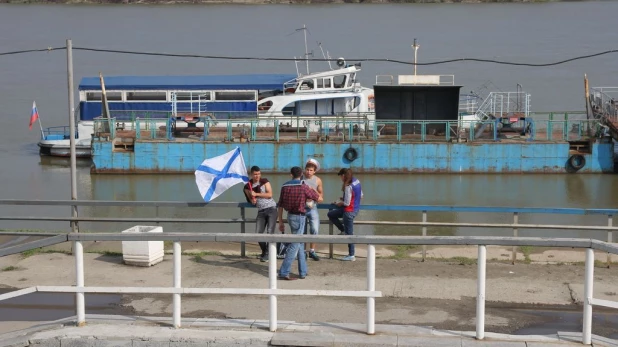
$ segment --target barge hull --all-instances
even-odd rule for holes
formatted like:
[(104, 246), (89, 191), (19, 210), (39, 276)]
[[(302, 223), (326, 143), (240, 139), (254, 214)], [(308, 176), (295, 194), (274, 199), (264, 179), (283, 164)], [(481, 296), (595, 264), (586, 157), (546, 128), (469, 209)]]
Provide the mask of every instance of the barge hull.
[[(316, 158), (321, 162), (322, 172), (336, 173), (341, 167), (351, 167), (357, 173), (565, 173), (573, 173), (568, 163), (573, 153), (568, 142), (532, 142), (510, 143), (497, 142), (485, 143), (344, 143), (324, 142), (320, 143), (232, 142), (180, 142), (136, 141), (130, 150), (118, 150), (108, 141), (92, 141), (93, 164), (91, 172), (105, 174), (193, 173), (204, 159), (220, 155), (237, 147), (241, 148), (247, 167), (257, 165), (265, 173), (286, 173), (294, 165), (302, 166), (307, 158)], [(589, 153), (576, 152), (585, 158), (585, 165), (577, 173), (614, 173), (613, 143), (590, 143)], [(350, 147), (356, 149), (357, 157), (353, 162), (346, 159), (345, 154)]]

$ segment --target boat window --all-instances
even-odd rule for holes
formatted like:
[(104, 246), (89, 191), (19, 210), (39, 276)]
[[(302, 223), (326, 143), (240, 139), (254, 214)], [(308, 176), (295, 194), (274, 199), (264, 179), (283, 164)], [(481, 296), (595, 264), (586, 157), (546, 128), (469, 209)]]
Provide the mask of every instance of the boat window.
[(211, 100), (211, 97), (210, 92), (196, 91), (194, 92), (176, 92), (176, 100), (179, 101), (189, 101), (196, 100), (194, 101), (205, 100)]
[(324, 81), (324, 88), (331, 88), (331, 79), (329, 78), (325, 78)]
[(338, 76), (334, 76), (333, 79), (334, 84), (334, 88), (341, 88), (345, 87), (345, 84), (347, 75), (340, 75)]
[(314, 85), (313, 80), (303, 80), (302, 82), (301, 80), (300, 90), (310, 90), (314, 89)]
[(145, 91), (143, 92), (127, 92), (127, 101), (167, 101), (167, 93), (165, 92), (157, 92)]
[(317, 88), (320, 89), (324, 87), (323, 79), (319, 78), (318, 80), (317, 78)]
[(352, 87), (355, 80), (355, 73), (353, 73), (353, 75), (352, 73), (348, 82), (348, 87)]
[(245, 101), (252, 101), (256, 100), (256, 92), (252, 91), (219, 91), (215, 93), (215, 100), (222, 101), (236, 101), (240, 100)]
[[(120, 92), (106, 92), (106, 96), (108, 101), (121, 101), (122, 99), (122, 93)], [(102, 93), (100, 92), (87, 92), (86, 96), (86, 100), (89, 101), (100, 101), (102, 97)]]
[(282, 110), (282, 114), (285, 115), (295, 115), (296, 113), (296, 102), (292, 102), (284, 107)]
[(359, 97), (355, 97), (354, 100), (354, 109), (356, 109), (360, 106), (361, 100), (361, 98)]

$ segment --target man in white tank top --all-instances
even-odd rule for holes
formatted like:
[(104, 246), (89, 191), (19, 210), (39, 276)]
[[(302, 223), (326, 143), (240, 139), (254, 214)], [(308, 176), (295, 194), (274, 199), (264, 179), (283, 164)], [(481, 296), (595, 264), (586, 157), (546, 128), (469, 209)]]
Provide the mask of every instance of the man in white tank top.
[[(311, 235), (318, 235), (319, 231), (320, 219), (318, 210), (316, 204), (323, 201), (323, 195), (322, 180), (314, 174), (320, 169), (320, 165), (318, 161), (312, 158), (307, 160), (304, 172), (301, 178), (305, 183), (307, 185), (316, 191), (320, 195), (318, 201), (313, 202), (313, 207), (306, 206), (306, 218), (308, 226), (308, 230)], [(311, 258), (316, 261), (320, 260), (315, 251), (315, 243), (310, 243), (308, 255)], [(307, 204), (311, 206), (311, 203)]]

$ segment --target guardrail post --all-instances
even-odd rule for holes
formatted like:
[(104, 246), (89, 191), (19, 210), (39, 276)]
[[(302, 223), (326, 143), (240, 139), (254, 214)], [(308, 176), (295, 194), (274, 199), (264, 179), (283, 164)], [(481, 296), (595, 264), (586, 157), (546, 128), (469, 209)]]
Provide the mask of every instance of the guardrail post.
[[(277, 289), (277, 251), (276, 242), (270, 242), (268, 246), (269, 248), (269, 262), (268, 266), (269, 274), (269, 289)], [(277, 329), (277, 297), (274, 293), (269, 296), (269, 330), (274, 333)]]
[[(76, 270), (76, 287), (79, 289), (83, 289), (84, 285), (84, 273), (83, 250), (83, 245), (81, 241), (74, 241), (74, 251)], [(77, 326), (84, 326), (86, 322), (85, 321), (85, 301), (83, 292), (76, 292), (76, 304)]]
[(594, 263), (594, 250), (590, 248), (586, 248), (585, 267), (585, 280), (584, 287), (583, 310), (583, 320), (582, 343), (584, 344), (591, 345), (592, 314), (592, 306), (591, 301), (593, 294), (593, 285)]
[[(329, 258), (332, 259), (333, 259), (334, 255), (334, 248), (333, 243), (329, 243)], [(334, 227), (333, 223), (329, 221), (329, 235), (331, 235), (332, 236), (334, 231)]]
[[(513, 265), (515, 264), (516, 260), (517, 250), (517, 246), (513, 246), (512, 249), (512, 254), (511, 261)], [(514, 212), (513, 215), (513, 224), (517, 225), (518, 223), (518, 212)], [(518, 229), (519, 228), (515, 227), (513, 229), (513, 237), (518, 237)]]
[[(181, 243), (176, 241), (173, 244), (173, 282), (174, 288), (181, 289)], [(181, 327), (181, 294), (173, 294), (173, 325), (176, 329)]]
[[(426, 259), (426, 253), (427, 247), (428, 246), (424, 245), (422, 247), (422, 261), (424, 262)], [(427, 212), (428, 211), (424, 210), (422, 212), (422, 222), (425, 223), (427, 222)], [(424, 225), (422, 227), (422, 236), (427, 236), (427, 227), (428, 226)]]
[[(375, 245), (369, 244), (367, 246), (367, 291), (375, 291)], [(367, 297), (367, 334), (371, 335), (375, 334), (375, 297)]]
[[(245, 220), (245, 207), (241, 207), (241, 216), (242, 220), (241, 225), (241, 234), (245, 234), (246, 223)], [(246, 255), (246, 251), (245, 246), (246, 246), (244, 241), (242, 241), (241, 244), (241, 257), (245, 257)]]
[(486, 271), (486, 245), (478, 245), (478, 263), (477, 296), (476, 319), (476, 339), (481, 340), (484, 338), (485, 310), (485, 293)]
[[(612, 230), (608, 230), (608, 243), (612, 243), (613, 241), (613, 232)], [(608, 269), (611, 265), (612, 259), (611, 253), (608, 252), (607, 255), (607, 265)], [(608, 215), (608, 226), (610, 229), (613, 225), (613, 215)]]

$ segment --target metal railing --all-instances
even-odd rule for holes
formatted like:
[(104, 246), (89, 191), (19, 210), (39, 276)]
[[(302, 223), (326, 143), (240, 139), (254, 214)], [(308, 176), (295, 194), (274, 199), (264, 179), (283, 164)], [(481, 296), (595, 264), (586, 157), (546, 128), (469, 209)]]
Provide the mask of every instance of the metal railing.
[[(366, 114), (341, 117), (337, 116), (313, 117), (290, 116), (267, 119), (237, 119), (223, 120), (200, 117), (192, 122), (193, 127), (178, 128), (178, 120), (171, 118), (164, 120), (138, 118), (129, 125), (114, 118), (108, 119), (94, 119), (95, 137), (98, 141), (112, 141), (116, 136), (118, 130), (135, 130), (134, 138), (165, 138), (170, 140), (184, 132), (199, 135), (195, 140), (206, 141), (280, 141), (284, 139), (299, 139), (310, 140), (317, 136), (322, 141), (347, 141), (400, 142), (408, 141), (429, 142), (450, 142), (457, 138), (469, 141), (500, 141), (504, 139), (515, 139), (529, 141), (572, 141), (589, 139), (588, 130), (598, 131), (601, 125), (598, 120), (576, 119), (567, 115), (565, 120), (558, 120), (553, 117), (547, 119), (547, 114), (541, 114), (538, 121), (534, 116), (515, 119), (497, 118), (485, 121), (464, 118), (450, 121), (418, 120), (377, 120), (368, 118)], [(194, 132), (182, 131), (194, 127)], [(123, 124), (122, 128), (115, 127), (114, 124)], [(136, 132), (138, 128), (145, 133)]]
[[(478, 245), (477, 276), (476, 339), (485, 339), (486, 245), (584, 248), (586, 252), (585, 265), (582, 340), (582, 344), (590, 344), (592, 339), (592, 306), (602, 306), (618, 309), (618, 302), (593, 298), (594, 270), (594, 249), (618, 255), (618, 246), (595, 240), (579, 239), (518, 238), (506, 237), (477, 237), (345, 236), (278, 235), (190, 234), (159, 233), (145, 234), (87, 234), (72, 233), (52, 236), (47, 240), (47, 244), (55, 244), (68, 241), (73, 242), (73, 251), (75, 259), (76, 279), (75, 286), (35, 286), (0, 295), (0, 301), (36, 292), (76, 293), (75, 303), (78, 327), (86, 324), (85, 305), (85, 293), (146, 294), (173, 294), (173, 325), (178, 329), (181, 325), (181, 294), (269, 295), (269, 330), (274, 332), (278, 329), (277, 307), (277, 296), (319, 296), (342, 297), (367, 297), (366, 326), (366, 334), (375, 334), (375, 299), (383, 296), (381, 292), (376, 290), (375, 264), (375, 246), (384, 244), (415, 245), (423, 244), (442, 245)], [(290, 289), (277, 289), (277, 275), (276, 242), (354, 243), (367, 245), (367, 290), (363, 291), (338, 290)], [(84, 284), (83, 241), (173, 241), (173, 287), (91, 287)], [(181, 244), (183, 242), (201, 241), (218, 242), (269, 242), (268, 289), (246, 288), (193, 288), (181, 287)], [(3, 250), (0, 255), (17, 253), (35, 247), (22, 245)]]
[[(354, 225), (383, 226), (400, 226), (421, 227), (421, 236), (428, 237), (428, 227), (441, 227), (507, 229), (512, 230), (513, 237), (518, 237), (520, 229), (606, 231), (608, 243), (614, 242), (614, 231), (618, 231), (618, 227), (613, 226), (613, 217), (618, 213), (618, 209), (543, 208), (492, 207), (472, 206), (395, 205), (361, 205), (360, 209), (364, 211), (387, 211), (420, 212), (421, 221), (378, 221), (355, 219)], [(29, 221), (54, 221), (107, 223), (112, 222), (124, 222), (143, 223), (147, 222), (162, 223), (194, 223), (239, 224), (241, 234), (246, 233), (247, 223), (255, 223), (255, 219), (246, 218), (247, 209), (255, 209), (254, 205), (248, 203), (224, 202), (205, 203), (201, 202), (153, 201), (54, 200), (0, 200), (0, 205), (27, 206), (59, 206), (92, 207), (112, 206), (135, 207), (147, 207), (154, 208), (154, 217), (145, 218), (125, 217), (92, 217), (82, 215), (78, 217), (34, 216), (19, 216), (15, 214), (4, 216), (0, 216), (0, 220)], [(159, 209), (168, 207), (183, 208), (239, 208), (239, 218), (178, 218), (160, 217)], [(518, 222), (521, 216), (534, 214), (584, 216), (584, 215), (603, 216), (608, 226), (594, 225), (554, 224), (528, 224)], [(429, 221), (430, 215), (444, 212), (467, 213), (495, 213), (510, 214), (513, 218), (503, 223), (470, 223)], [(329, 235), (334, 235), (334, 226), (328, 219), (320, 222), (329, 225)], [(318, 204), (317, 209), (328, 210), (333, 209), (335, 205), (325, 204)], [(513, 247), (511, 254), (511, 264), (516, 262), (517, 248)], [(240, 252), (242, 257), (246, 256), (246, 244), (241, 241)], [(426, 260), (426, 245), (422, 245), (422, 261)], [(332, 242), (329, 246), (329, 257), (333, 258), (334, 252)], [(607, 258), (607, 266), (611, 266), (612, 258), (608, 253)]]

